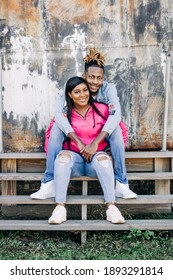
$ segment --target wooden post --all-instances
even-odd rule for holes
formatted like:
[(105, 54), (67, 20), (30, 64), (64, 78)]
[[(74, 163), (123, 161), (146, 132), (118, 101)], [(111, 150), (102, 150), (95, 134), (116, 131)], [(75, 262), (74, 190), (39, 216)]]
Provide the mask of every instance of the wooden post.
[[(2, 195), (16, 195), (17, 192), (16, 181), (2, 181)], [(1, 169), (2, 167), (2, 172), (6, 173), (10, 172), (11, 173), (16, 172), (17, 168), (16, 159), (2, 159), (2, 164)]]
[[(87, 195), (88, 191), (88, 181), (82, 181), (82, 195)], [(82, 214), (81, 212), (82, 218), (81, 216), (82, 220), (87, 220), (87, 205), (85, 204), (83, 205), (82, 206)], [(84, 244), (86, 242), (87, 236), (87, 231), (81, 231), (81, 244)]]
[[(158, 195), (166, 194), (170, 194), (170, 180), (155, 180), (155, 194)], [(155, 158), (154, 161), (155, 172), (161, 172), (170, 171), (170, 159), (168, 158)]]

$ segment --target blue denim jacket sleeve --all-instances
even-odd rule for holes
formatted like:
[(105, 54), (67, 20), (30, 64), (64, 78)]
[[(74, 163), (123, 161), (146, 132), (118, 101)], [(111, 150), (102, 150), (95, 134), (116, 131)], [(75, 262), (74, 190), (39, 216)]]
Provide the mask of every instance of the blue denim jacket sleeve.
[(65, 93), (63, 89), (61, 93), (59, 93), (57, 100), (57, 107), (55, 117), (55, 121), (58, 127), (63, 131), (65, 135), (68, 135), (68, 133), (73, 132), (75, 132), (74, 131), (69, 122), (66, 115), (65, 104)]
[[(102, 131), (106, 131), (107, 133), (111, 134), (119, 124), (121, 120), (121, 108), (118, 95), (117, 96), (117, 91), (115, 85), (112, 83), (104, 82), (102, 87), (100, 90), (98, 95), (100, 95), (100, 102), (101, 100), (101, 96), (103, 97), (103, 101), (108, 105), (109, 109), (109, 115), (108, 119), (103, 128)], [(98, 98), (97, 100), (99, 101)]]

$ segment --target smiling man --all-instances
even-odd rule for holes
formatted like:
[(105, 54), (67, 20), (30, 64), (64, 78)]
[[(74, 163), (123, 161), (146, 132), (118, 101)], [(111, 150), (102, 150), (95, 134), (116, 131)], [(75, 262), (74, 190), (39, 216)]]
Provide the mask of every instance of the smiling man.
[(35, 193), (31, 194), (31, 198), (36, 199), (45, 199), (51, 197), (55, 197), (54, 176), (54, 162), (58, 154), (62, 149), (62, 144), (65, 138), (68, 137), (74, 141), (75, 141), (82, 155), (89, 163), (96, 152), (99, 144), (102, 140), (106, 138), (110, 145), (110, 149), (114, 164), (114, 173), (116, 185), (115, 188), (115, 193), (116, 197), (121, 197), (125, 199), (136, 198), (138, 195), (129, 189), (128, 180), (126, 175), (125, 158), (125, 151), (122, 131), (120, 126), (121, 118), (121, 109), (115, 85), (104, 80), (104, 64), (105, 60), (104, 55), (92, 47), (84, 59), (85, 65), (85, 71), (83, 75), (89, 87), (93, 98), (100, 102), (107, 104), (109, 108), (109, 117), (98, 137), (88, 145), (84, 146), (83, 144), (77, 136), (67, 119), (66, 110), (64, 106), (65, 100), (65, 93), (58, 97), (58, 106), (55, 118), (55, 122), (52, 127), (48, 144), (48, 150), (46, 164), (46, 170), (41, 184), (41, 188)]

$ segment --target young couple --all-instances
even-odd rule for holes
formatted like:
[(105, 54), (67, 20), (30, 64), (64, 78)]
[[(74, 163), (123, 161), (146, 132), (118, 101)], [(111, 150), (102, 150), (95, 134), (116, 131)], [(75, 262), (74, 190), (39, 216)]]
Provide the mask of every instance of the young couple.
[[(115, 197), (130, 198), (135, 198), (138, 196), (129, 189), (128, 181), (126, 175), (124, 143), (128, 140), (126, 134), (123, 139), (121, 116), (121, 111), (116, 89), (114, 85), (104, 81), (104, 57), (101, 53), (94, 49), (90, 49), (89, 54), (84, 58), (85, 64), (85, 71), (82, 78), (78, 77), (74, 77), (68, 80), (65, 89), (65, 95), (59, 96), (57, 113), (51, 127), (47, 150), (46, 172), (42, 181), (41, 188), (36, 192), (30, 195), (32, 199), (43, 199), (51, 197), (55, 197), (57, 205), (48, 221), (51, 224), (58, 224), (66, 220), (66, 211), (65, 206), (67, 190), (70, 177), (86, 175), (92, 177), (98, 177), (103, 190), (105, 202), (107, 205), (107, 220), (113, 223), (124, 223), (124, 219), (117, 207), (114, 205), (115, 201)], [(105, 150), (109, 146), (113, 160), (113, 166), (111, 160)], [(63, 107), (66, 100), (66, 109)]]

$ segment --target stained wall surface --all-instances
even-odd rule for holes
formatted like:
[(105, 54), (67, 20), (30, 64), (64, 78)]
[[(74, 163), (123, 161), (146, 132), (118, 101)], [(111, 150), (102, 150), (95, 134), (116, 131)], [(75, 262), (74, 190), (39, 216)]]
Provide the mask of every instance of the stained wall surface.
[(21, 152), (36, 151), (43, 151), (43, 146), (45, 131), (56, 110), (57, 97), (63, 89), (66, 80), (72, 76), (83, 74), (83, 58), (86, 53), (86, 48), (92, 45), (107, 54), (106, 61), (106, 72), (105, 79), (116, 84), (122, 110), (122, 118), (129, 128), (129, 135), (128, 150), (161, 149), (162, 145), (163, 124), (165, 105), (166, 78), (167, 76), (166, 69), (168, 55), (170, 55), (170, 82), (167, 135), (167, 149), (173, 149), (173, 67), (172, 63), (173, 57), (173, 0), (79, 0), (0, 0), (0, 31), (1, 71), (3, 142), (4, 152), (17, 151)]

